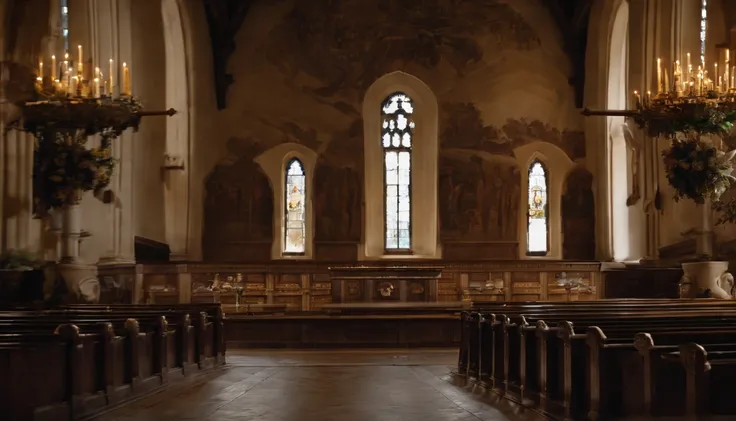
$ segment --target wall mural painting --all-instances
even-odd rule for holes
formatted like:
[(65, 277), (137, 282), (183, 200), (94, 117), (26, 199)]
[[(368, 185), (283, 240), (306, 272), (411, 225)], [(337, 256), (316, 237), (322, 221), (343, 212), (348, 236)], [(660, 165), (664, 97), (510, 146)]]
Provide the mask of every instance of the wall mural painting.
[(562, 198), (563, 248), (563, 258), (574, 260), (593, 260), (595, 256), (595, 209), (592, 187), (593, 175), (584, 168), (577, 168), (568, 175), (565, 186), (565, 192)]
[(512, 144), (503, 137), (502, 131), (495, 127), (484, 123), (480, 110), (472, 103), (442, 103), (441, 108), (442, 116), (441, 123), (440, 142), (441, 148), (465, 149), (486, 152), (499, 155), (513, 156)]
[(486, 152), (497, 155), (514, 156), (513, 149), (535, 141), (544, 141), (558, 146), (573, 160), (585, 157), (585, 140), (583, 131), (559, 130), (539, 120), (513, 119), (507, 119), (505, 124), (501, 128), (485, 124), (480, 110), (472, 103), (441, 103), (441, 110), (442, 114), (440, 140), (442, 149), (464, 149)]
[[(304, 88), (315, 96), (325, 98), (342, 97), (343, 101), (336, 101), (333, 105), (346, 109), (357, 109), (366, 88), (382, 75), (411, 64), (434, 70), (443, 61), (458, 75), (464, 74), (483, 59), (483, 49), (477, 40), (495, 40), (499, 47), (522, 49), (538, 48), (540, 40), (534, 29), (509, 5), (497, 0), (480, 0), (459, 2), (455, 0), (340, 0), (295, 1), (281, 23), (271, 31), (266, 52), (269, 59), (285, 76), (285, 83), (292, 84), (295, 76), (301, 72), (321, 82), (321, 86)], [(284, 61), (285, 56), (294, 57)]]
[(517, 241), (521, 176), (518, 168), (514, 163), (503, 161), (487, 161), (477, 156), (466, 158), (455, 158), (441, 157), (439, 186), (440, 226), (442, 239), (453, 240), (484, 241)]
[(273, 241), (273, 190), (268, 179), (254, 159), (260, 151), (258, 144), (246, 139), (232, 139), (227, 143), (231, 157), (217, 166), (206, 180), (206, 190), (204, 218), (204, 250), (205, 259), (217, 260), (219, 252), (227, 248), (229, 243), (260, 243)]
[(362, 215), (362, 177), (358, 171), (350, 167), (340, 167), (322, 160), (318, 162), (315, 174), (314, 191), (315, 211), (315, 241), (352, 241), (359, 242), (361, 237)]

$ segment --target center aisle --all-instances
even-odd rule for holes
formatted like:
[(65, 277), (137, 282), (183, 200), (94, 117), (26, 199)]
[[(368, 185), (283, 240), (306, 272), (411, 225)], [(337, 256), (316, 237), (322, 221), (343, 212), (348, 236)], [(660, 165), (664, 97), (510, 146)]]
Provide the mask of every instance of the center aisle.
[(228, 352), (228, 366), (217, 372), (176, 385), (163, 392), (96, 418), (100, 421), (170, 421), (177, 420), (248, 421), (465, 421), (510, 421), (520, 419), (508, 410), (506, 414), (452, 385), (447, 378), (457, 359), (457, 350), (415, 350), (285, 351), (239, 351)]

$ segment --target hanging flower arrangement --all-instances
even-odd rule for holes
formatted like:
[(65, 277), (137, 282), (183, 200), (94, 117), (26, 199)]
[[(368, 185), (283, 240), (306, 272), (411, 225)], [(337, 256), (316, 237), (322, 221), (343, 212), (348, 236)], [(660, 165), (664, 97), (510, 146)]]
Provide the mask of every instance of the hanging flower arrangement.
[(63, 208), (76, 204), (81, 200), (81, 193), (89, 191), (100, 193), (109, 185), (115, 166), (115, 161), (111, 156), (109, 143), (113, 134), (103, 134), (102, 146), (89, 148), (81, 141), (77, 141), (73, 138), (56, 132), (56, 139), (50, 140), (39, 137), (34, 164), (34, 208), (36, 215), (43, 215), (50, 209)]
[(726, 153), (720, 150), (709, 141), (703, 140), (696, 131), (689, 131), (674, 137), (670, 148), (662, 152), (668, 181), (675, 191), (674, 199), (688, 198), (699, 204), (704, 204), (706, 199), (717, 201), (735, 179), (731, 174), (733, 170), (732, 160), (736, 151)]

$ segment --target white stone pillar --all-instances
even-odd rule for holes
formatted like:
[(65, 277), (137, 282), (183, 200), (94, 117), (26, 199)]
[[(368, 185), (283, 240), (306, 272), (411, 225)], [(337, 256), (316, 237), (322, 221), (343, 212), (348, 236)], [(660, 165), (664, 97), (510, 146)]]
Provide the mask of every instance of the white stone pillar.
[[(132, 217), (132, 193), (133, 177), (131, 160), (133, 135), (129, 129), (113, 142), (111, 148), (112, 156), (118, 161), (109, 187), (113, 193), (113, 200), (105, 206), (106, 218), (110, 224), (106, 233), (107, 249), (98, 264), (134, 264)], [(93, 50), (99, 58), (97, 62), (106, 79), (110, 71), (110, 59), (113, 64), (113, 94), (119, 95), (122, 81), (121, 65), (126, 62), (133, 70), (130, 35), (130, 0), (110, 0), (103, 2), (88, 0), (90, 5), (90, 28), (94, 41)]]
[(188, 260), (189, 186), (189, 155), (190, 133), (189, 109), (190, 105), (189, 96), (190, 89), (187, 70), (188, 66), (183, 26), (184, 22), (179, 0), (162, 0), (161, 8), (166, 55), (166, 108), (173, 108), (177, 110), (177, 115), (166, 119), (166, 149), (163, 166), (165, 171), (164, 180), (164, 200), (166, 231), (166, 241), (170, 247), (172, 260)]

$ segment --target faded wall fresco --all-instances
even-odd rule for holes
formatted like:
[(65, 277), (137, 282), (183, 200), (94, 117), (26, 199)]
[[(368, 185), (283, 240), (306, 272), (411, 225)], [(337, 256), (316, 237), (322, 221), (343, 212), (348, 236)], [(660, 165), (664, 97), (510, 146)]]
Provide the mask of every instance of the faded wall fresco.
[(206, 181), (204, 250), (204, 259), (210, 261), (232, 261), (265, 260), (270, 256), (270, 246), (273, 239), (273, 190), (267, 177), (253, 160), (260, 150), (259, 145), (250, 139), (231, 139), (228, 143), (230, 155), (229, 160), (217, 166)]
[(568, 175), (565, 185), (565, 192), (562, 198), (563, 245), (563, 258), (575, 260), (593, 260), (595, 256), (595, 204), (592, 189), (593, 175), (583, 168), (577, 168)]
[(517, 238), (518, 202), (520, 175), (512, 160), (514, 148), (533, 141), (553, 142), (575, 160), (585, 157), (582, 123), (568, 79), (570, 65), (560, 45), (561, 36), (546, 8), (533, 2), (433, 0), (289, 0), (273, 1), (256, 1), (237, 39), (237, 49), (229, 65), (235, 81), (213, 138), (247, 138), (264, 150), (284, 142), (297, 142), (316, 151), (320, 156), (315, 175), (315, 241), (360, 242), (362, 221), (363, 148), (362, 101), (368, 87), (383, 75), (400, 69), (419, 78), (433, 90), (440, 104), (440, 173), (439, 188), (441, 236), (449, 241), (513, 241)]

